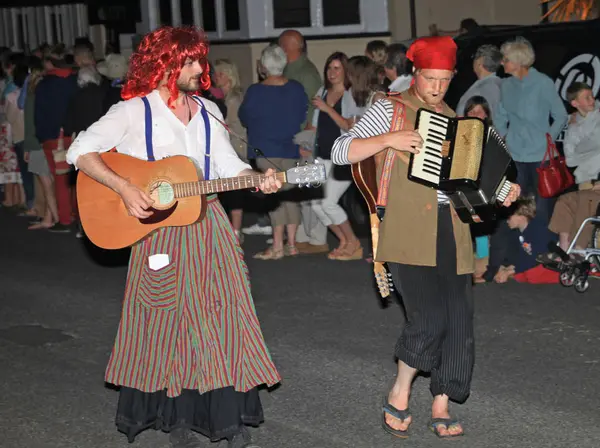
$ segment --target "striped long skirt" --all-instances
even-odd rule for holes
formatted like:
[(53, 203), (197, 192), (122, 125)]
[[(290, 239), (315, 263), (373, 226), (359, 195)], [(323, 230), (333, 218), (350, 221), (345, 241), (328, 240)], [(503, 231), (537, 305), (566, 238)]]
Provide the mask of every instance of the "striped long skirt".
[[(231, 436), (245, 424), (256, 425), (262, 421), (262, 410), (256, 387), (263, 384), (273, 385), (279, 382), (280, 378), (265, 344), (251, 295), (249, 277), (243, 254), (224, 211), (219, 202), (214, 197), (209, 200), (206, 216), (201, 222), (188, 226), (161, 229), (137, 244), (132, 249), (122, 316), (106, 375), (107, 382), (121, 387), (117, 416), (117, 427), (132, 441), (139, 432), (151, 427), (168, 431), (180, 427), (191, 428), (215, 440)], [(149, 266), (150, 256), (158, 254), (167, 254), (169, 263), (157, 269)]]

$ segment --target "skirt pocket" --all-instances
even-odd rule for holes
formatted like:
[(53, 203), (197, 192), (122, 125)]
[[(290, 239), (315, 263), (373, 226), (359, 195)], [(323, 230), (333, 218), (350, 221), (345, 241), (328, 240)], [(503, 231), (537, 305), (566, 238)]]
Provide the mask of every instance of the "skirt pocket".
[(172, 263), (165, 267), (156, 271), (152, 270), (146, 264), (143, 268), (140, 282), (138, 290), (138, 298), (142, 305), (155, 310), (171, 311), (176, 309), (178, 301), (177, 274), (176, 263)]

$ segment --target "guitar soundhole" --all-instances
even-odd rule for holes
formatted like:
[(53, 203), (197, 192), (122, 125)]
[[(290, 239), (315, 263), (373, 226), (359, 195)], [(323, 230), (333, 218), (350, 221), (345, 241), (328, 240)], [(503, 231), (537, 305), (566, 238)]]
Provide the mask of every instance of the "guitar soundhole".
[(175, 198), (175, 194), (172, 186), (168, 181), (160, 180), (155, 182), (150, 186), (149, 191), (149, 195), (154, 202), (153, 208), (158, 209), (162, 209), (169, 208), (173, 202)]
[(150, 217), (138, 220), (143, 224), (155, 224), (163, 221), (170, 217), (173, 214), (177, 207), (178, 203), (175, 199), (175, 194), (172, 185), (168, 182), (164, 180), (159, 180), (151, 184), (148, 193), (149, 195), (154, 202), (153, 206), (148, 210), (153, 213)]

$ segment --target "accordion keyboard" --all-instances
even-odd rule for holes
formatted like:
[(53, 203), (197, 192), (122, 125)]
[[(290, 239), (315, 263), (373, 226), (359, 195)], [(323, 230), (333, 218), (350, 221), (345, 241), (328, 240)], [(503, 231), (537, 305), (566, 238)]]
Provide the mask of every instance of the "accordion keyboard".
[(512, 184), (508, 180), (504, 179), (504, 180), (500, 185), (496, 194), (496, 198), (497, 202), (502, 203), (505, 201), (509, 194), (510, 193)]
[(448, 132), (449, 120), (439, 115), (435, 115), (422, 109), (419, 120), (417, 131), (423, 140), (423, 146), (418, 154), (413, 154), (412, 170), (411, 175), (439, 186), (442, 168), (442, 148)]

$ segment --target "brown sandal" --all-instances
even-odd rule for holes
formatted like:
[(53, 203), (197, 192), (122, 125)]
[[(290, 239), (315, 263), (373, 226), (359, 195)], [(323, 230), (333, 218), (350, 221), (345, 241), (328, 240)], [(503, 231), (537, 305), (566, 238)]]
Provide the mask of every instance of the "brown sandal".
[(290, 244), (286, 245), (285, 244), (284, 251), (285, 256), (295, 256), (299, 255), (299, 251), (297, 247), (294, 245), (288, 245)]
[(346, 251), (347, 244), (343, 244), (345, 245), (341, 245), (330, 252), (328, 253), (327, 258), (331, 260), (335, 260), (340, 256), (345, 254), (345, 249)]
[(284, 251), (284, 249), (275, 250), (273, 247), (268, 247), (265, 251), (261, 252), (258, 253), (253, 256), (254, 259), (265, 260), (278, 260), (284, 257), (285, 256)]
[(353, 252), (345, 251), (333, 259), (340, 261), (348, 261), (359, 260), (363, 258), (363, 249), (361, 245), (358, 245), (354, 250)]

